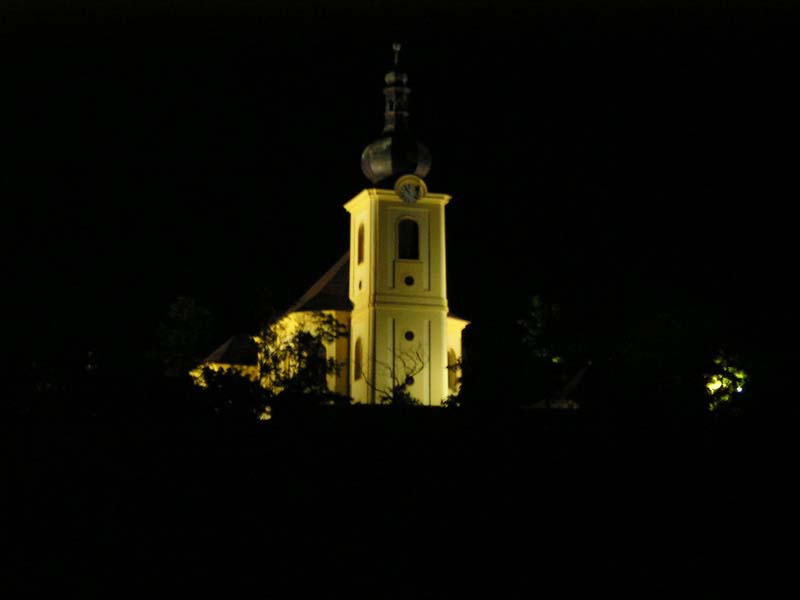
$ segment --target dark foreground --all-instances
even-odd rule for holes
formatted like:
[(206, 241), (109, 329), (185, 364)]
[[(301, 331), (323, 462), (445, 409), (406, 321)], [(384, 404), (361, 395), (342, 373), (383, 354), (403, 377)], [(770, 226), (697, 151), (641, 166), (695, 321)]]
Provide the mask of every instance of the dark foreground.
[(474, 415), (445, 410), (349, 410), (280, 417), (257, 426), (187, 423), (167, 425), (23, 422), (4, 427), (4, 494), (12, 500), (3, 517), (7, 552), (3, 581), (17, 593), (113, 598), (122, 595), (195, 595), (279, 597), (460, 598), (584, 597), (587, 593), (657, 597), (725, 597), (745, 584), (755, 584), (760, 597), (770, 597), (796, 565), (796, 464), (791, 457), (791, 425), (739, 423), (600, 425), (576, 415), (533, 413)]

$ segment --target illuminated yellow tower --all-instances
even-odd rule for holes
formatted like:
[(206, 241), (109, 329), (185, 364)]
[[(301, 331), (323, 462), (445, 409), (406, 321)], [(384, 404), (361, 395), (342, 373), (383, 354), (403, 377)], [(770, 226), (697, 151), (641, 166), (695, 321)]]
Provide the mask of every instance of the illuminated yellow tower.
[(445, 211), (450, 195), (429, 193), (423, 179), (430, 169), (431, 159), (428, 149), (416, 139), (409, 126), (407, 75), (397, 71), (399, 45), (395, 44), (394, 69), (385, 76), (385, 125), (382, 137), (368, 146), (362, 154), (362, 170), (375, 187), (364, 190), (344, 205), (350, 216), (349, 297), (353, 304), (350, 334), (350, 392), (355, 402), (375, 403), (400, 388), (425, 405), (439, 405), (457, 389), (454, 366), (461, 355), (461, 334), (467, 322), (449, 315), (446, 288)]

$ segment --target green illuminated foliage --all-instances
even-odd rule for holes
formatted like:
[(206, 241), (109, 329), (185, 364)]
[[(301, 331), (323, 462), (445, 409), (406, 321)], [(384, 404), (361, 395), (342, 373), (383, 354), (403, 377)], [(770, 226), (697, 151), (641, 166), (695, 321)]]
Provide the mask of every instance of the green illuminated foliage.
[(738, 395), (744, 393), (749, 377), (745, 370), (740, 367), (737, 360), (723, 352), (719, 352), (713, 360), (714, 367), (705, 376), (705, 387), (709, 397), (708, 404), (709, 411), (716, 411), (724, 407), (731, 406)]

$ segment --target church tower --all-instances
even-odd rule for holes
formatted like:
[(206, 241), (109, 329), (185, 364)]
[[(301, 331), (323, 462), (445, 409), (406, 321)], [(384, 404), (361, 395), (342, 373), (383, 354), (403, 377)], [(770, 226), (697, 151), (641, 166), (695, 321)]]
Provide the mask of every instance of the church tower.
[(362, 170), (375, 187), (367, 188), (344, 205), (350, 216), (349, 297), (353, 304), (350, 327), (350, 391), (355, 402), (378, 403), (393, 390), (402, 389), (424, 405), (439, 405), (458, 388), (453, 377), (454, 365), (461, 354), (461, 333), (467, 322), (448, 315), (445, 244), (445, 208), (451, 196), (429, 192), (423, 179), (430, 169), (431, 157), (427, 147), (417, 140), (409, 125), (407, 75), (398, 71), (399, 44), (395, 44), (394, 69), (385, 76), (385, 124), (382, 136), (366, 148), (362, 155)]

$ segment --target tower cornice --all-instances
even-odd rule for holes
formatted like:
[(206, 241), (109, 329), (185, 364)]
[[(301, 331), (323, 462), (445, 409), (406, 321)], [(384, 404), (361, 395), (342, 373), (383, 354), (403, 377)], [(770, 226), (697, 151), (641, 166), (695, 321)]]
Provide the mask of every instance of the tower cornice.
[(417, 205), (421, 206), (438, 205), (446, 206), (453, 197), (448, 194), (434, 193), (428, 192), (425, 197), (410, 205), (403, 202), (394, 190), (381, 188), (366, 188), (359, 193), (344, 204), (344, 208), (350, 212), (357, 210), (363, 203), (373, 199), (386, 203), (395, 203), (410, 207)]

